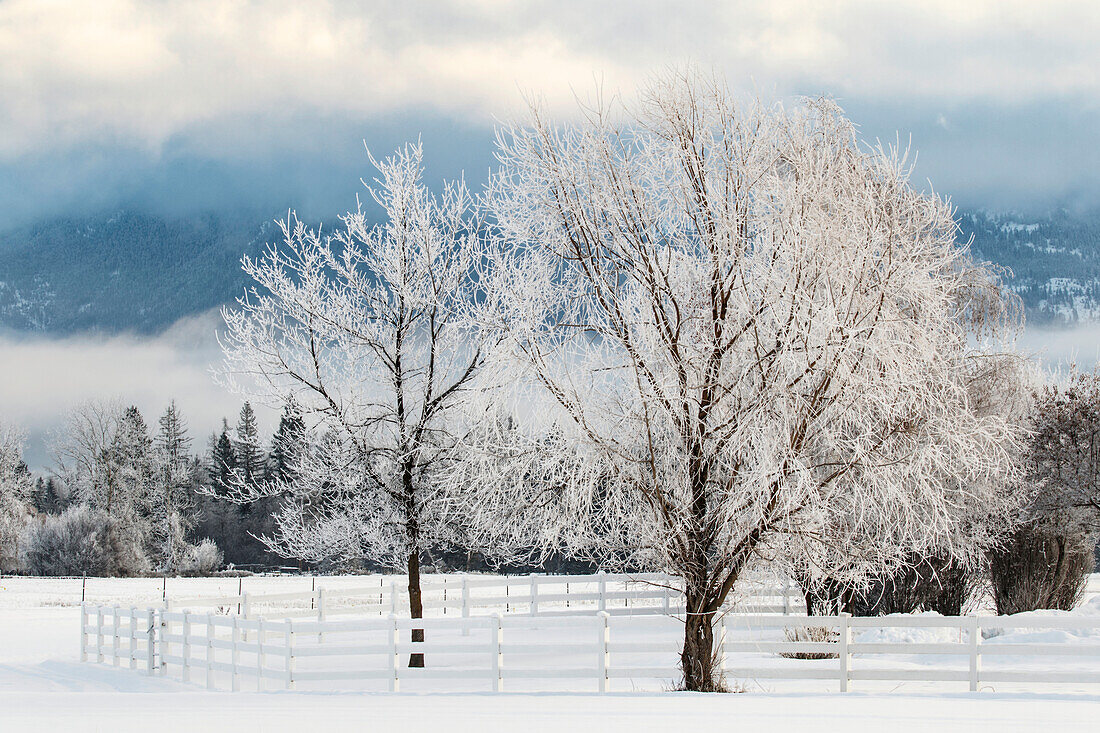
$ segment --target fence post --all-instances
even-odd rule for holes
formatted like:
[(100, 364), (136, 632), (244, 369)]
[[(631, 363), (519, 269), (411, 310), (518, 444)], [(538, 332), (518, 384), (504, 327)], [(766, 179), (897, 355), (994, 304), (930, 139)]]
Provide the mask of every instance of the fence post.
[(190, 682), (190, 668), (189, 663), (190, 641), (190, 626), (189, 611), (185, 609), (183, 612), (182, 631), (182, 661), (181, 665), (182, 671), (182, 682)]
[(286, 690), (294, 689), (293, 668), (293, 662), (294, 658), (293, 649), (294, 645), (293, 628), (293, 619), (287, 619), (285, 627), (285, 664)]
[(789, 592), (790, 594), (790, 580), (788, 577), (785, 581), (783, 597), (783, 615), (786, 616), (790, 615)]
[(502, 675), (503, 661), (503, 634), (502, 615), (498, 612), (491, 617), (492, 622), (490, 627), (491, 631), (492, 660), (493, 692), (499, 692), (503, 691), (503, 679)]
[(264, 642), (265, 628), (263, 616), (257, 619), (258, 625), (256, 643), (257, 647), (256, 656), (257, 688), (257, 692), (263, 692), (264, 650)]
[(980, 660), (980, 653), (979, 649), (981, 638), (980, 622), (978, 616), (972, 616), (968, 618), (969, 624), (968, 632), (969, 634), (969, 690), (972, 692), (977, 692), (979, 688)]
[(111, 647), (112, 665), (116, 667), (120, 665), (121, 658), (120, 649), (120, 641), (121, 643), (119, 628), (120, 618), (121, 616), (119, 607), (110, 607), (110, 612), (112, 623), (112, 638)]
[[(462, 587), (461, 591), (462, 597), (462, 607), (461, 614), (463, 619), (468, 619), (470, 616), (470, 599), (468, 578), (463, 577), (462, 582)], [(462, 633), (463, 636), (468, 636), (470, 633), (470, 629), (468, 625), (464, 625)]]
[[(390, 680), (389, 688), (390, 692), (399, 692), (400, 688), (399, 676), (400, 662), (398, 647), (399, 632), (397, 618), (392, 612), (389, 616), (390, 623), (389, 628), (390, 657), (392, 674)], [(391, 590), (393, 585), (391, 581)]]
[(538, 585), (535, 576), (532, 574), (530, 582), (530, 616), (538, 616)]
[(167, 676), (168, 664), (167, 657), (170, 651), (170, 643), (167, 638), (170, 628), (170, 624), (167, 615), (168, 611), (161, 611), (158, 615), (158, 619), (159, 637), (160, 641), (159, 650), (159, 671), (161, 676)]
[(727, 617), (724, 613), (720, 618), (720, 624), (718, 645), (719, 653), (719, 668), (720, 674), (724, 676), (728, 665), (726, 648), (727, 634)]
[(97, 663), (103, 663), (103, 610), (102, 606), (97, 606), (96, 609), (97, 618), (96, 629), (96, 649)]
[(848, 692), (850, 658), (848, 649), (851, 638), (850, 613), (839, 613), (840, 634), (839, 639), (840, 649), (838, 654), (840, 661), (840, 692)]
[(599, 636), (598, 647), (598, 678), (599, 692), (604, 693), (608, 692), (609, 683), (608, 670), (610, 663), (609, 645), (610, 639), (609, 614), (605, 611), (601, 611), (597, 614), (598, 632)]
[(241, 641), (241, 637), (239, 624), (240, 616), (233, 616), (232, 628), (231, 647), (232, 651), (231, 658), (231, 690), (235, 692), (240, 690), (239, 662), (240, 660), (240, 651), (239, 646)]
[[(251, 614), (250, 601), (250, 597), (248, 592), (242, 592), (241, 596), (242, 598), (241, 609), (242, 607), (241, 615), (244, 620), (248, 620)], [(241, 632), (241, 640), (246, 642), (248, 638), (247, 629), (243, 629)]]
[[(318, 623), (320, 624), (324, 622), (325, 618), (325, 590), (322, 586), (317, 592), (317, 599)], [(317, 636), (318, 643), (322, 643), (324, 634), (320, 629)]]
[(136, 607), (131, 606), (129, 617), (129, 640), (128, 644), (129, 666), (131, 670), (136, 669), (137, 665), (137, 611)]
[(156, 632), (158, 627), (157, 612), (152, 608), (147, 608), (148, 621), (147, 636), (147, 654), (146, 659), (148, 676), (153, 676), (156, 666), (155, 662), (156, 646)]
[(88, 616), (86, 603), (82, 602), (80, 608), (80, 662), (88, 662), (87, 646), (87, 626)]
[(599, 592), (598, 611), (606, 611), (607, 603), (606, 594), (607, 590), (606, 583), (606, 573), (600, 570), (599, 574), (598, 587)]
[(395, 580), (390, 580), (390, 615), (397, 615), (397, 586)]
[(206, 648), (205, 654), (206, 668), (206, 685), (208, 689), (214, 689), (215, 685), (214, 680), (214, 672), (215, 654), (213, 642), (215, 634), (215, 628), (213, 622), (213, 614), (207, 613)]

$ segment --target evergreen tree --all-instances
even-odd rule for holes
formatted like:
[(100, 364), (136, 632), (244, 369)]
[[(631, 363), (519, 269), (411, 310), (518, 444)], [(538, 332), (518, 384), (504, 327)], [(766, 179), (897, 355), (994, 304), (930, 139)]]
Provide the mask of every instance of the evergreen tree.
[(149, 555), (166, 571), (174, 571), (187, 550), (186, 534), (195, 521), (195, 507), (192, 489), (195, 477), (189, 452), (191, 441), (180, 412), (173, 401), (159, 420), (159, 430), (155, 440), (156, 456), (156, 474), (148, 499), (148, 510), (152, 522)]
[(52, 476), (46, 478), (40, 477), (36, 480), (32, 498), (33, 506), (38, 513), (52, 515), (59, 514), (67, 507), (68, 501), (61, 495), (60, 486), (57, 480)]
[(176, 469), (189, 463), (191, 439), (187, 434), (187, 429), (174, 399), (159, 420), (160, 429), (156, 439), (156, 446), (161, 455), (163, 464), (170, 469)]
[(150, 509), (150, 502), (156, 471), (156, 462), (152, 440), (146, 422), (136, 406), (129, 406), (119, 416), (116, 430), (108, 450), (109, 473), (114, 479), (107, 484), (107, 496), (95, 497), (104, 501), (100, 504), (92, 503), (93, 507), (103, 509), (114, 521), (109, 531), (109, 539), (113, 547), (112, 553), (118, 560), (119, 567), (125, 567), (128, 573), (140, 573), (148, 570), (147, 544), (153, 534), (154, 517)]
[(272, 448), (268, 465), (268, 480), (277, 483), (287, 482), (294, 478), (299, 458), (304, 447), (305, 437), (305, 426), (299, 406), (292, 398), (285, 406), (277, 429), (272, 441)]
[(265, 458), (259, 442), (259, 434), (256, 416), (249, 402), (245, 402), (241, 410), (236, 430), (236, 439), (234, 447), (239, 478), (246, 486), (251, 485), (263, 479)]
[(212, 449), (209, 471), (212, 483), (216, 492), (220, 496), (224, 496), (229, 492), (237, 466), (236, 452), (232, 441), (229, 435), (229, 428), (227, 420), (223, 419), (222, 430), (215, 440)]
[(18, 540), (30, 516), (31, 500), (34, 485), (29, 471), (22, 458), (24, 439), (23, 432), (0, 423), (0, 572), (7, 572), (16, 568), (18, 554)]
[(129, 406), (122, 414), (111, 450), (114, 455), (118, 470), (119, 504), (112, 501), (105, 509), (110, 513), (116, 509), (131, 514), (137, 513), (146, 502), (147, 494), (152, 482), (155, 471), (155, 459), (152, 440), (146, 422), (136, 406)]

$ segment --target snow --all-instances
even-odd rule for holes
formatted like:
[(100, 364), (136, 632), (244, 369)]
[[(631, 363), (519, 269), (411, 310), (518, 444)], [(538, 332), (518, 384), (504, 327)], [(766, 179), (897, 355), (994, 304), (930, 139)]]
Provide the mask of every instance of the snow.
[[(587, 730), (597, 725), (601, 731), (672, 731), (702, 726), (754, 730), (794, 727), (816, 731), (923, 731), (1094, 731), (1100, 710), (1100, 694), (1066, 694), (1064, 686), (1034, 686), (1035, 691), (964, 693), (926, 691), (914, 684), (883, 683), (882, 692), (821, 693), (788, 680), (746, 685), (747, 693), (712, 696), (673, 692), (557, 693), (341, 693), (312, 691), (206, 692), (199, 685), (78, 661), (77, 635), (80, 580), (0, 578), (0, 730), (130, 731), (219, 730), (352, 730), (540, 731)], [(160, 579), (95, 580), (88, 583), (90, 599), (137, 605), (160, 597)], [(861, 631), (853, 636), (858, 641), (958, 642), (957, 631), (932, 628)], [(169, 593), (236, 592), (237, 579), (171, 579)], [(1059, 641), (1088, 634), (1084, 631), (1011, 629), (989, 642)], [(311, 578), (244, 578), (244, 589), (272, 592), (309, 589)], [(369, 578), (324, 578), (331, 583), (362, 586)], [(1095, 597), (1075, 613), (1096, 614), (1100, 600)], [(1036, 612), (1035, 616), (1065, 615), (1057, 612)]]

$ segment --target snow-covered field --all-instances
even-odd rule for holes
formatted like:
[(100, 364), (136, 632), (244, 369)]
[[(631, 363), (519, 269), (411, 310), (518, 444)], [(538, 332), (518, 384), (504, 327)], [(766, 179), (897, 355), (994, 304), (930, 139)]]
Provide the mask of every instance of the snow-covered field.
[[(790, 682), (746, 684), (746, 694), (711, 696), (667, 692), (565, 693), (335, 693), (321, 691), (210, 693), (196, 685), (78, 661), (79, 580), (0, 579), (0, 731), (49, 730), (185, 730), (239, 727), (248, 730), (449, 730), (582, 731), (597, 727), (602, 731), (680, 730), (702, 725), (755, 731), (789, 725), (804, 730), (939, 730), (943, 731), (1022, 730), (1092, 731), (1100, 728), (1100, 692), (1070, 692), (1074, 686), (1036, 686), (1011, 692), (929, 692), (911, 684), (872, 688), (894, 691), (840, 693), (793, 689)], [(88, 581), (87, 600), (136, 606), (161, 599), (161, 580), (101, 580)], [(237, 591), (237, 580), (177, 580), (169, 580), (169, 595), (233, 594)], [(310, 590), (311, 578), (245, 578), (245, 589), (256, 593)], [(364, 578), (325, 579), (326, 584), (364, 585)], [(1093, 601), (1082, 612), (1100, 613), (1100, 603)], [(942, 633), (932, 628), (919, 633)]]

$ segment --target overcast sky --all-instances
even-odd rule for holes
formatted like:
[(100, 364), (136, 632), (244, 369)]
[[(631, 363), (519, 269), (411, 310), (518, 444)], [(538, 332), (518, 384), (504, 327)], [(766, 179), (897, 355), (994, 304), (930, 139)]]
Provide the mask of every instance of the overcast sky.
[(911, 136), (920, 153), (918, 173), (965, 205), (1034, 209), (1056, 204), (1092, 208), (1099, 197), (1100, 5), (1090, 0), (1033, 2), (962, 0), (703, 2), (418, 2), (331, 3), (327, 2), (49, 2), (0, 0), (0, 227), (55, 214), (145, 203), (171, 210), (236, 206), (294, 206), (326, 215), (348, 208), (365, 165), (361, 142), (383, 151), (422, 132), (434, 173), (481, 179), (491, 162), (489, 142), (493, 120), (517, 112), (524, 92), (541, 94), (562, 114), (568, 114), (575, 91), (586, 95), (597, 79), (609, 90), (627, 93), (662, 65), (692, 62), (721, 71), (735, 88), (775, 96), (828, 94), (837, 97), (869, 137)]

